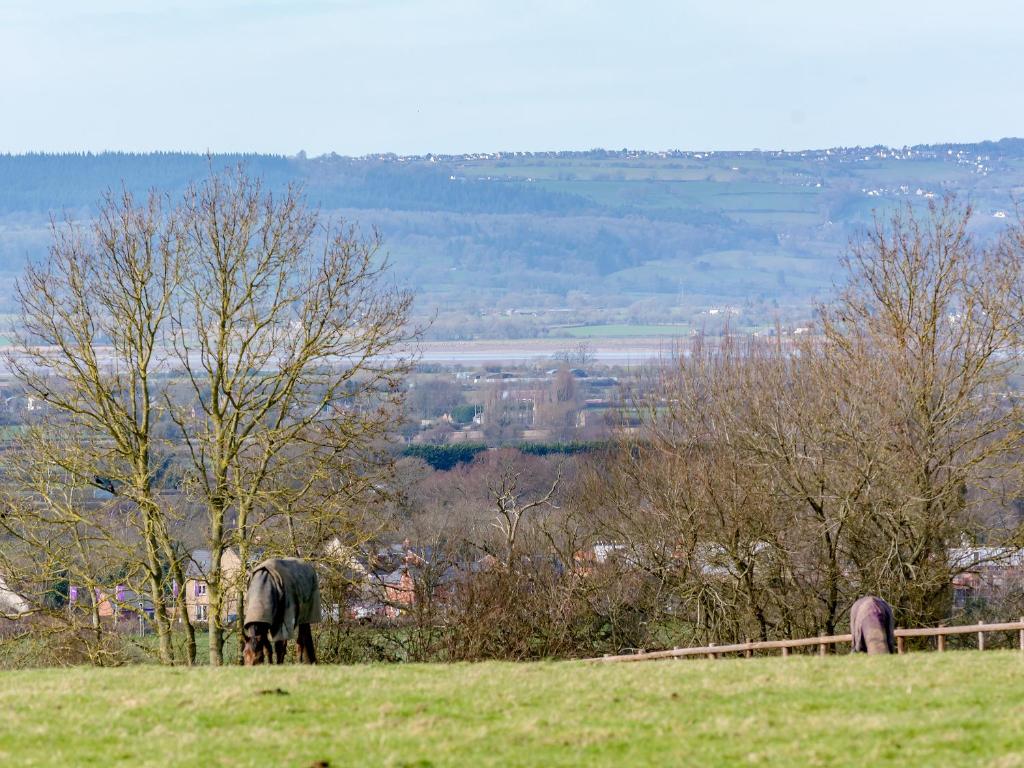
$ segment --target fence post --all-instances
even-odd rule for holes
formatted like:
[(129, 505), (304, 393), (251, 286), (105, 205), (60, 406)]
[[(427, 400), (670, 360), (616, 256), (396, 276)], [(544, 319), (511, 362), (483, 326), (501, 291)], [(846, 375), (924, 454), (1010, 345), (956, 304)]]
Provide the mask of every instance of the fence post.
[(783, 646), (781, 649), (781, 655), (784, 657), (788, 657), (789, 655), (790, 650), (788, 646)]
[(945, 652), (945, 635), (940, 633), (937, 637), (937, 652)]
[[(827, 653), (827, 644), (824, 642), (819, 642), (819, 656), (825, 657)], [(820, 633), (819, 636), (821, 638), (825, 637), (825, 633)]]
[[(1021, 651), (1024, 651), (1024, 627), (1019, 632), (1019, 643)], [(1024, 616), (1022, 616), (1020, 620), (1023, 625), (1024, 623)]]
[(896, 638), (897, 642), (897, 653), (901, 655), (905, 653), (905, 637), (900, 636)]
[[(983, 651), (985, 650), (984, 630), (980, 630), (978, 633), (978, 650)], [(983, 625), (986, 622), (978, 621), (979, 626)]]
[[(753, 650), (749, 647), (745, 649), (744, 654), (746, 658), (753, 658)], [(1024, 630), (1022, 630), (1021, 635), (1021, 645), (1023, 651), (1024, 649)], [(748, 636), (744, 641), (745, 645), (749, 646), (751, 641)], [(1022, 622), (1024, 622), (1024, 618), (1022, 618)]]
[[(716, 654), (714, 652), (710, 652), (706, 655), (708, 659), (714, 659), (716, 658)], [(709, 647), (712, 648), (716, 646), (716, 643), (709, 643)]]

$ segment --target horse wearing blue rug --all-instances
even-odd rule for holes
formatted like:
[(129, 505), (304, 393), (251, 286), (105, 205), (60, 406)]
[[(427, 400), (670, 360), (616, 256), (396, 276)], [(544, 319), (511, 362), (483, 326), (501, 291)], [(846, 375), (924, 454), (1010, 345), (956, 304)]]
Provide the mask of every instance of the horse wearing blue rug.
[(310, 624), (319, 622), (321, 618), (320, 594), (317, 573), (311, 564), (295, 558), (268, 559), (256, 566), (252, 573), (246, 595), (243, 635), (244, 639), (243, 659), (246, 666), (258, 665), (264, 662), (282, 664), (286, 654), (288, 640), (297, 640), (298, 662), (314, 664), (316, 659)]

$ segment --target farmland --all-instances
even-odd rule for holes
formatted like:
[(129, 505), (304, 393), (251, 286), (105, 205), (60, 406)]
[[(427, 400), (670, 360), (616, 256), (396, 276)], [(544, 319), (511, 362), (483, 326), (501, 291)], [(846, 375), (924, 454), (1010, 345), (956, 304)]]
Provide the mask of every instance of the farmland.
[(801, 657), (595, 665), (578, 662), (507, 664), (187, 669), (140, 666), (116, 669), (71, 668), (6, 672), (0, 694), (0, 764), (7, 766), (80, 765), (319, 765), (446, 766), (469, 765), (690, 765), (699, 766), (764, 765), (1024, 765), (1024, 736), (1018, 727), (1024, 710), (1024, 658), (1012, 651), (966, 652), (918, 653), (895, 657)]
[[(1012, 212), (1024, 158), (1024, 143), (1009, 140), (971, 145), (939, 145), (897, 149), (881, 147), (782, 152), (618, 151), (472, 154), (468, 155), (339, 157), (217, 156), (215, 164), (241, 162), (273, 188), (297, 181), (326, 213), (381, 231), (397, 283), (416, 292), (419, 316), (434, 319), (427, 336), (445, 340), (534, 338), (560, 334), (561, 325), (608, 327), (607, 336), (597, 331), (572, 332), (595, 338), (616, 338), (618, 325), (680, 324), (715, 331), (719, 324), (711, 310), (733, 307), (741, 325), (805, 324), (814, 303), (827, 297), (839, 273), (838, 263), (851, 238), (861, 237), (873, 214), (907, 202), (918, 205), (952, 191), (977, 205), (976, 230), (986, 236), (998, 231)], [(10, 283), (28, 258), (42, 258), (50, 241), (49, 215), (67, 209), (85, 217), (107, 187), (125, 185), (139, 195), (155, 185), (174, 195), (188, 179), (207, 173), (207, 161), (199, 155), (134, 155), (109, 153), (95, 156), (7, 156), (0, 159), (0, 175), (10, 181), (0, 197), (0, 314), (15, 309)]]

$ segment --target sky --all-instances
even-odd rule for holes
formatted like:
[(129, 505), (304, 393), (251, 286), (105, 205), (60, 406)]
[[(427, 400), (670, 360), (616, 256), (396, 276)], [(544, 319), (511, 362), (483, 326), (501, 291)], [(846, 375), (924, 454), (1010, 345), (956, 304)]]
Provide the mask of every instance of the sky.
[(454, 153), (508, 150), (663, 149), (785, 149), (981, 140), (1024, 135), (1024, 76), (1019, 43), (1024, 27), (1024, 4), (1009, 1), (861, 0), (846, 3), (796, 0), (163, 0), (0, 0), (0, 152), (125, 150), (247, 151), (286, 154)]

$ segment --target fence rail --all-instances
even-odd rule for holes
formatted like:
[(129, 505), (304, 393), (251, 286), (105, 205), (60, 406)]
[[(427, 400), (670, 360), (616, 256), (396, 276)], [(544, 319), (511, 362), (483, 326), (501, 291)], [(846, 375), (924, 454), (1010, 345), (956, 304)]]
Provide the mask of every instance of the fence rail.
[[(779, 650), (782, 656), (788, 656), (791, 649), (817, 646), (819, 655), (826, 655), (828, 646), (852, 642), (852, 634), (841, 634), (786, 640), (746, 642), (726, 645), (711, 645), (699, 647), (676, 648), (650, 652), (642, 651), (630, 654), (610, 655), (588, 659), (597, 662), (629, 662), (691, 657), (715, 658), (727, 654), (741, 654), (750, 658), (756, 651)], [(970, 625), (946, 626), (930, 628), (896, 629), (897, 653), (906, 653), (906, 638), (935, 637), (937, 650), (945, 652), (945, 638), (950, 635), (977, 634), (979, 650), (985, 650), (985, 634), (991, 632), (1005, 632), (1016, 631), (1018, 635), (1018, 646), (1024, 653), (1024, 616), (1019, 621), (987, 624), (983, 622)]]

